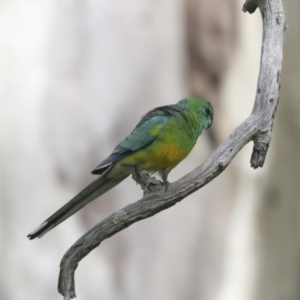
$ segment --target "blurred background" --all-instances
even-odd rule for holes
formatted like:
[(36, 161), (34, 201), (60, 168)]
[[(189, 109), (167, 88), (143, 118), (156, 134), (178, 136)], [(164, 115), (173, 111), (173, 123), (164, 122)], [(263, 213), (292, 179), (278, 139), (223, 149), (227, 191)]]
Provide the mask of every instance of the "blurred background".
[[(109, 0), (62, 0), (0, 0), (0, 7), (0, 294), (0, 300), (63, 299), (56, 291), (60, 260), (68, 248), (91, 227), (118, 209), (141, 198), (141, 190), (130, 177), (98, 200), (92, 203), (39, 240), (29, 241), (25, 236), (95, 178), (89, 173), (134, 127), (142, 115), (155, 106), (171, 104), (187, 96), (201, 97), (211, 102), (215, 108), (214, 124), (200, 139), (190, 156), (171, 173), (169, 181), (175, 181), (200, 164), (251, 112), (255, 94), (259, 65), (262, 27), (260, 13), (243, 14), (241, 0)], [(300, 299), (300, 207), (299, 203), (300, 147), (300, 104), (298, 100), (300, 68), (300, 1), (285, 0), (284, 5), (289, 28), (286, 34), (282, 79), (281, 100), (275, 120), (271, 145), (264, 168), (254, 171), (249, 164), (252, 142), (242, 150), (225, 172), (208, 185), (175, 206), (149, 219), (139, 222), (105, 241), (80, 263), (75, 276), (78, 299), (133, 300), (253, 300)]]

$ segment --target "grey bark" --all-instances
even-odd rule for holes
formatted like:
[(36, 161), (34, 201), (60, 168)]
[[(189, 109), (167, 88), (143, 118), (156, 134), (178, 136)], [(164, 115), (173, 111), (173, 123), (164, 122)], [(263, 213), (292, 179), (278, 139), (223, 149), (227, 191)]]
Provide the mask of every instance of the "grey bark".
[[(253, 1), (247, 0), (242, 10), (252, 13), (259, 7), (263, 21), (263, 35), (260, 68), (256, 96), (252, 113), (213, 153), (206, 161), (194, 170), (179, 180), (171, 184), (167, 192), (159, 190), (150, 194), (145, 194), (143, 198), (138, 201), (123, 208), (102, 221), (80, 238), (66, 253), (61, 262), (58, 289), (63, 296), (65, 300), (76, 297), (75, 290), (74, 274), (79, 262), (104, 240), (140, 220), (150, 217), (159, 212), (172, 206), (208, 183), (224, 171), (239, 151), (249, 142), (253, 140), (254, 146), (250, 164), (254, 168), (262, 167), (265, 161), (270, 141), (274, 117), (279, 99), (280, 79), (282, 59), (283, 35), (286, 28), (285, 18), (281, 0), (261, 0)], [(158, 190), (161, 185), (154, 185)]]

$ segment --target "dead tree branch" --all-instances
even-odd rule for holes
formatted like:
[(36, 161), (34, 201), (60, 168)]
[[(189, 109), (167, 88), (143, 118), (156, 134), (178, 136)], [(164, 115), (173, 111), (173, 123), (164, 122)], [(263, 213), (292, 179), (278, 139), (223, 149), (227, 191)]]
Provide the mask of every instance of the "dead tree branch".
[(233, 132), (213, 153), (210, 157), (194, 170), (179, 180), (171, 184), (167, 192), (161, 191), (155, 191), (150, 194), (145, 194), (143, 198), (136, 202), (126, 206), (102, 221), (80, 238), (66, 253), (61, 261), (58, 290), (66, 300), (76, 297), (75, 291), (74, 274), (79, 262), (104, 240), (140, 220), (150, 217), (159, 212), (172, 206), (208, 183), (223, 172), (239, 151), (249, 142), (253, 140), (254, 144), (250, 165), (254, 168), (262, 167), (265, 161), (270, 141), (274, 117), (279, 100), (280, 80), (284, 30), (287, 28), (281, 0), (247, 0), (242, 8), (244, 12), (253, 13), (258, 6), (261, 12), (263, 23), (263, 33), (260, 68), (254, 106), (251, 115), (239, 126)]

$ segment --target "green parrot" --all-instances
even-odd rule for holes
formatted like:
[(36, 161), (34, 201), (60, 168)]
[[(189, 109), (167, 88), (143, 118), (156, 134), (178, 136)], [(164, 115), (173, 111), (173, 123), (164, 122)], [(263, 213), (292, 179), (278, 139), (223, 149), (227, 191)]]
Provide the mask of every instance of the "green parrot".
[(114, 149), (112, 153), (93, 170), (91, 174), (101, 175), (77, 195), (28, 235), (29, 239), (39, 238), (79, 210), (86, 205), (118, 184), (131, 174), (138, 174), (143, 171), (150, 173), (159, 173), (167, 190), (168, 184), (167, 177), (171, 170), (175, 167), (188, 155), (195, 145), (198, 138), (202, 131), (210, 127), (212, 123), (214, 111), (212, 105), (208, 102), (194, 98), (186, 98), (179, 101), (177, 104), (158, 107), (148, 112), (141, 120), (130, 134)]

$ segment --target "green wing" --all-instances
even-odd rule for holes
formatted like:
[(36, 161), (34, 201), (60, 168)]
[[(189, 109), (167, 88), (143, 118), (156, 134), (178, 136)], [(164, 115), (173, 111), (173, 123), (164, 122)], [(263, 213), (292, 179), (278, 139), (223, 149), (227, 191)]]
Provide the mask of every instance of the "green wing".
[(182, 114), (182, 113), (178, 107), (174, 105), (164, 106), (156, 108), (147, 113), (141, 120), (134, 129), (114, 150), (111, 155), (99, 164), (92, 172), (92, 174), (101, 174), (107, 169), (115, 162), (128, 155), (149, 145), (155, 141), (160, 130), (162, 126), (168, 122), (169, 118), (175, 116), (179, 113)]

